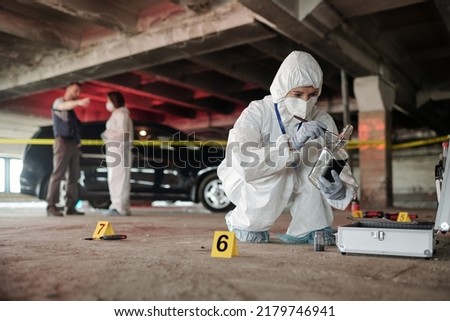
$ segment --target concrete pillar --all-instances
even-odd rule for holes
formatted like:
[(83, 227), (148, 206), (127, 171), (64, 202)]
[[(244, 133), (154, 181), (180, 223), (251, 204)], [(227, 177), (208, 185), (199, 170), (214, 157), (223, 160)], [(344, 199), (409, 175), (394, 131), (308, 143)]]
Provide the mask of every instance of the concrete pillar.
[(387, 207), (392, 206), (392, 164), (391, 141), (391, 112), (395, 96), (395, 89), (390, 85), (377, 76), (368, 76), (354, 79), (354, 91), (359, 111), (358, 116), (358, 137), (361, 142), (368, 141), (379, 142), (379, 145), (366, 146), (362, 146), (359, 151), (360, 159), (360, 189), (361, 207), (368, 209), (381, 209)]

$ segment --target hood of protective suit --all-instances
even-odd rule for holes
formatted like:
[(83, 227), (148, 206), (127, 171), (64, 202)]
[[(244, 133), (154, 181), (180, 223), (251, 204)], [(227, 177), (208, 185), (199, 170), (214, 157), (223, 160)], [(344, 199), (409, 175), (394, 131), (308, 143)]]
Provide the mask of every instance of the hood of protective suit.
[(280, 103), (291, 89), (301, 86), (303, 87), (312, 86), (319, 89), (319, 96), (320, 94), (322, 85), (323, 77), (322, 71), (317, 61), (309, 53), (298, 51), (294, 51), (285, 58), (280, 67), (271, 85), (270, 90), (272, 98), (275, 103)]

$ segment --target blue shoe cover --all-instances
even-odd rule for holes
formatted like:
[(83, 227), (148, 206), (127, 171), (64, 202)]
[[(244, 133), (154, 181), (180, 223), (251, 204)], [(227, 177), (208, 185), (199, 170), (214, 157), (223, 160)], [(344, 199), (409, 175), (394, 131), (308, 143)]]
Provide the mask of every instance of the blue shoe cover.
[[(282, 242), (288, 244), (314, 244), (314, 232), (316, 231), (313, 231), (300, 238), (299, 237), (295, 237), (287, 234), (276, 234), (278, 235), (274, 236)], [(328, 246), (336, 244), (335, 235), (334, 235), (336, 231), (331, 229), (332, 228), (329, 227), (319, 230), (324, 232), (325, 245), (329, 245)]]
[(232, 229), (235, 234), (237, 239), (242, 242), (253, 243), (268, 243), (269, 241), (269, 233), (266, 231), (260, 232), (256, 232), (237, 229)]
[(286, 234), (276, 234), (276, 236), (274, 236), (282, 242), (288, 244), (312, 244), (310, 239), (310, 235), (313, 233), (308, 233), (308, 234), (304, 236), (299, 238)]

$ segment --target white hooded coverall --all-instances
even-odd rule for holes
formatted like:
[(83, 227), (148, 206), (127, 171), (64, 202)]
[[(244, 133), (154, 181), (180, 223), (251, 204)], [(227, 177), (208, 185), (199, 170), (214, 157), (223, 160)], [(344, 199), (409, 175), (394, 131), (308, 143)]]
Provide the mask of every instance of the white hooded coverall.
[[(289, 206), (292, 219), (286, 234), (295, 237), (302, 237), (310, 232), (331, 226), (333, 219), (332, 206), (344, 210), (351, 200), (355, 191), (356, 181), (343, 182), (347, 191), (343, 200), (329, 200), (309, 181), (308, 176), (325, 142), (322, 137), (309, 142), (297, 152), (291, 149), (288, 141), (298, 129), (299, 121), (293, 118), (284, 105), (284, 98), (291, 89), (301, 86), (311, 86), (322, 89), (322, 71), (316, 60), (310, 55), (304, 52), (292, 52), (281, 65), (270, 88), (271, 95), (261, 100), (252, 102), (241, 114), (229, 133), (226, 156), (217, 171), (222, 182), (225, 193), (236, 206), (226, 217), (229, 230), (237, 229), (256, 232), (268, 231), (285, 208)], [(327, 125), (327, 130), (337, 133), (337, 128), (331, 116), (315, 106), (306, 119), (320, 121)], [(275, 111), (275, 103), (278, 108), (286, 134), (283, 134)], [(351, 170), (347, 165), (343, 170), (352, 179)]]
[(106, 144), (106, 158), (108, 173), (108, 184), (111, 202), (110, 209), (114, 209), (123, 215), (129, 214), (130, 210), (130, 169), (132, 162), (132, 158), (131, 149), (133, 137), (133, 126), (132, 121), (129, 115), (129, 110), (125, 107), (121, 107), (115, 109), (106, 123), (106, 130), (102, 133), (102, 137)]

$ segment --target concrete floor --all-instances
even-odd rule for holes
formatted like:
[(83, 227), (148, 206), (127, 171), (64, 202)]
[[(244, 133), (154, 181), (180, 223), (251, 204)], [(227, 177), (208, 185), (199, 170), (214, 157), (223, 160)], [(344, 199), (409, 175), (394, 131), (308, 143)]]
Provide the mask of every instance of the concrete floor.
[[(230, 259), (210, 258), (214, 231), (225, 230), (224, 214), (211, 214), (198, 205), (183, 204), (176, 206), (133, 207), (133, 215), (128, 217), (105, 217), (98, 211), (89, 209), (85, 216), (54, 218), (45, 216), (45, 202), (10, 202), (2, 201), (0, 207), (0, 300), (124, 300), (128, 301), (149, 300), (247, 300), (256, 301), (279, 300), (288, 301), (311, 300), (397, 300), (446, 301), (450, 299), (450, 235), (440, 235), (436, 253), (432, 259), (359, 255), (341, 255), (336, 247), (327, 247), (324, 252), (314, 252), (311, 245), (257, 244), (238, 244), (239, 256)], [(91, 236), (98, 222), (102, 220), (109, 221), (117, 234), (126, 234), (129, 238), (119, 241), (90, 241), (82, 239)], [(283, 214), (271, 232), (284, 232), (290, 220), (289, 214)], [(336, 211), (335, 226), (347, 224), (350, 212)], [(420, 219), (434, 219), (435, 210), (408, 211), (419, 215)]]

